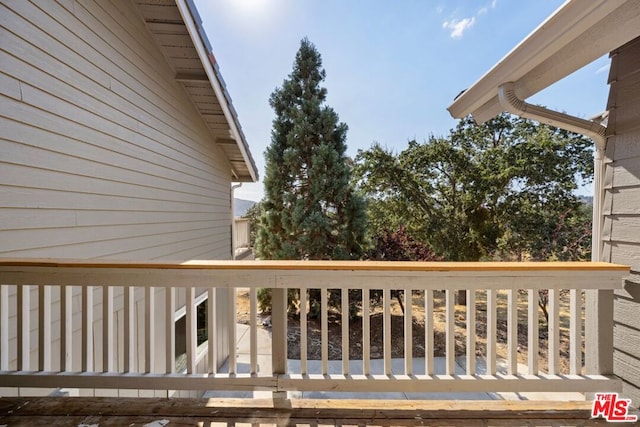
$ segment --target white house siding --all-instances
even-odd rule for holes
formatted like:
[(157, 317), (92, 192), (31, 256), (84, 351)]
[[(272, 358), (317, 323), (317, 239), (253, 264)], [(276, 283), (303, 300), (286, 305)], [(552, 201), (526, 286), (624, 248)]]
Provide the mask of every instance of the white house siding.
[(617, 263), (630, 265), (632, 272), (621, 291), (616, 291), (614, 311), (614, 372), (624, 380), (623, 392), (632, 399), (635, 406), (640, 406), (640, 38), (613, 52), (610, 76), (610, 94), (608, 104), (610, 115), (608, 127), (612, 136), (608, 137), (607, 150), (607, 165), (605, 177), (604, 228), (603, 260)]
[[(1, 0), (0, 9), (0, 257), (57, 257), (149, 260), (226, 259), (231, 257), (230, 165), (214, 143), (214, 137), (207, 128), (148, 32), (135, 6), (127, 1), (43, 1)], [(96, 316), (96, 354), (100, 352), (101, 330), (98, 310)]]

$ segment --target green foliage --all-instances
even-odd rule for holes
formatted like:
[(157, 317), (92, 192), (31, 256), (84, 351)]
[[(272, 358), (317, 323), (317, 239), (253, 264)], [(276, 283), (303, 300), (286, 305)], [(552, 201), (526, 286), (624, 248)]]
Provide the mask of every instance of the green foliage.
[(577, 201), (573, 206), (566, 203), (560, 206), (547, 206), (543, 209), (536, 209), (536, 216), (530, 213), (536, 207), (526, 206), (521, 208), (515, 216), (506, 218), (505, 222), (508, 228), (498, 242), (497, 256), (504, 258), (514, 257), (519, 260), (526, 258), (533, 260), (563, 261), (582, 260), (590, 260), (591, 253), (592, 207)]
[(333, 109), (325, 105), (326, 89), (320, 86), (325, 77), (320, 55), (313, 44), (304, 38), (296, 55), (292, 71), (281, 87), (276, 89), (270, 97), (270, 104), (275, 113), (270, 145), (266, 151), (265, 194), (256, 245), (258, 256), (263, 259), (358, 259), (363, 255), (366, 223), (364, 201), (355, 193), (351, 183), (351, 169), (345, 155), (347, 125), (341, 122)]
[(262, 201), (257, 203), (256, 203), (247, 210), (243, 218), (249, 218), (250, 228), (250, 233), (249, 237), (250, 243), (250, 247), (254, 248), (256, 243), (257, 235), (257, 226), (259, 223), (260, 218), (263, 212), (263, 206)]
[[(271, 312), (272, 306), (272, 289), (268, 288), (258, 288), (257, 293), (257, 297), (258, 307), (260, 311), (264, 313)], [(298, 303), (300, 297), (298, 289), (288, 289), (287, 293), (288, 301), (288, 312), (295, 313), (299, 310)]]
[(270, 288), (258, 288), (257, 293), (257, 297), (258, 307), (261, 312), (265, 313), (271, 311), (272, 303), (272, 293)]
[(372, 236), (380, 235), (383, 229), (396, 229), (399, 224), (406, 224), (409, 233), (429, 245), (436, 254), (448, 260), (459, 261), (475, 261), (489, 258), (588, 259), (590, 247), (590, 219), (573, 192), (577, 187), (577, 178), (588, 181), (592, 174), (592, 155), (590, 140), (575, 134), (504, 114), (478, 127), (469, 117), (461, 121), (447, 138), (430, 137), (423, 145), (411, 140), (406, 150), (396, 154), (377, 145), (358, 153), (354, 170), (359, 191), (367, 197)]

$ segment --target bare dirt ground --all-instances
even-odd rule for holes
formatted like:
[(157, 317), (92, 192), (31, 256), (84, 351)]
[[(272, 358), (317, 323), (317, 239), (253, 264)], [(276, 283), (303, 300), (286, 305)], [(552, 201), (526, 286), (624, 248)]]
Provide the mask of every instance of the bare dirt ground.
[[(412, 298), (412, 313), (413, 357), (424, 357), (425, 334), (424, 325), (424, 293), (414, 292)], [(444, 292), (435, 291), (434, 296), (434, 356), (445, 356), (445, 317)], [(560, 306), (560, 373), (569, 373), (569, 310), (568, 295), (562, 294)], [(404, 317), (397, 299), (393, 299), (391, 310), (392, 340), (392, 358), (400, 358), (404, 356)], [(370, 333), (371, 358), (381, 358), (383, 351), (383, 324), (382, 305), (371, 304)], [(507, 358), (507, 299), (506, 292), (499, 292), (497, 299), (497, 357)], [(476, 292), (476, 356), (486, 355), (486, 292)], [(526, 296), (518, 295), (518, 362), (526, 365), (528, 348), (527, 305)], [(338, 310), (330, 309), (328, 317), (329, 359), (340, 359), (342, 351), (341, 316)], [(307, 356), (309, 360), (321, 359), (321, 340), (320, 319), (307, 319)], [(349, 358), (355, 360), (362, 358), (362, 319), (360, 311), (355, 318), (349, 320)], [(466, 355), (466, 306), (455, 305), (455, 343), (456, 355)], [(297, 315), (290, 314), (288, 320), (288, 357), (297, 360), (300, 356), (300, 323)], [(539, 364), (542, 371), (547, 370), (547, 326), (542, 310), (539, 314)], [(238, 290), (237, 322), (249, 323), (249, 296), (247, 290)], [(269, 313), (259, 313), (259, 318), (268, 319)]]

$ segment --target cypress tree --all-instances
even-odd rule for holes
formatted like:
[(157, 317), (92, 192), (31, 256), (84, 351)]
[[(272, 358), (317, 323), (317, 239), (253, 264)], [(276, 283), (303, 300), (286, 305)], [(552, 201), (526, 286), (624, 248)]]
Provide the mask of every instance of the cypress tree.
[(338, 113), (325, 104), (327, 90), (319, 85), (325, 78), (321, 56), (313, 44), (305, 38), (301, 43), (294, 62), (292, 71), (282, 85), (271, 94), (269, 102), (275, 113), (271, 135), (271, 145), (266, 149), (265, 197), (256, 246), (258, 256), (263, 259), (358, 259), (362, 255), (366, 224), (365, 209), (363, 199), (355, 193), (351, 183), (350, 160), (345, 156), (347, 125), (339, 121)]

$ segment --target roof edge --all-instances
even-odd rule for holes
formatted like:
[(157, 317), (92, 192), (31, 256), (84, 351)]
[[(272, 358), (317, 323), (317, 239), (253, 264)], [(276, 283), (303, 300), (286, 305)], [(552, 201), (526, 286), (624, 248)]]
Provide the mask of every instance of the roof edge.
[(244, 160), (248, 167), (249, 173), (253, 182), (257, 182), (259, 177), (258, 171), (254, 160), (238, 119), (237, 113), (233, 105), (212, 50), (210, 42), (202, 25), (202, 20), (193, 1), (194, 0), (175, 0), (177, 6), (189, 34), (192, 40), (216, 96), (221, 104), (225, 118), (229, 124), (233, 135)]
[[(518, 81), (538, 66), (556, 55), (569, 43), (580, 39), (582, 35), (595, 25), (603, 21), (616, 10), (631, 3), (622, 1), (596, 0), (589, 2), (568, 0), (471, 86), (460, 94), (447, 109), (454, 118), (461, 118), (470, 114), (479, 115), (485, 120), (500, 112), (495, 110), (497, 106), (495, 100), (498, 86), (509, 81), (516, 82), (516, 89), (520, 97), (525, 99), (537, 92), (528, 88), (521, 88)], [(575, 62), (576, 66), (566, 68), (574, 68), (572, 72), (592, 61), (585, 62), (588, 58), (577, 58), (573, 57), (565, 60)], [(569, 73), (560, 76), (545, 76), (549, 81), (545, 81), (545, 88)], [(596, 59), (616, 46), (600, 54), (594, 53)]]

